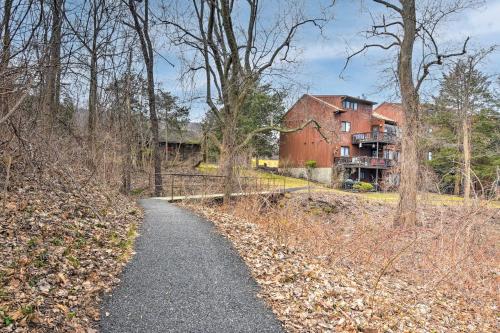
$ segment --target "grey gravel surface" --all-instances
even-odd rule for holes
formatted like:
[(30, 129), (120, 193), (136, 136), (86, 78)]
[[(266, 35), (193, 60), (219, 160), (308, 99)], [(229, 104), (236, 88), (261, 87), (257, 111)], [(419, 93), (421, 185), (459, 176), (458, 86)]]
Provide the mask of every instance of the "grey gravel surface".
[(261, 299), (257, 298), (258, 287), (241, 259), (225, 238), (218, 234), (211, 223), (183, 209), (160, 200), (147, 199), (140, 202), (145, 209), (145, 219), (136, 243), (135, 255), (126, 267), (121, 277), (121, 282), (111, 294), (105, 296), (102, 304), (100, 328), (102, 332), (266, 332), (283, 332), (281, 325)]

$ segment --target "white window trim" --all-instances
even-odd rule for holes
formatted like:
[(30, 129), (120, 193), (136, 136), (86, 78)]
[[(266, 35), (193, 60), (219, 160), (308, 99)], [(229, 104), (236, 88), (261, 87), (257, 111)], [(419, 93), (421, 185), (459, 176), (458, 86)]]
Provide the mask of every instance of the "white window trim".
[[(350, 132), (351, 128), (351, 122), (347, 121), (341, 121), (341, 132), (345, 132), (346, 133)], [(343, 126), (343, 125), (346, 124), (345, 129), (344, 131)]]

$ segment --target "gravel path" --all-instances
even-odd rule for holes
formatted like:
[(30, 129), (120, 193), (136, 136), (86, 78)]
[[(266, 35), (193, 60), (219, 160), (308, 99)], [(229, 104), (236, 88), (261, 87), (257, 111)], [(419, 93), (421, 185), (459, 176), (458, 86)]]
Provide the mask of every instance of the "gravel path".
[(112, 294), (105, 296), (101, 310), (101, 332), (237, 332), (282, 332), (281, 326), (272, 313), (256, 295), (258, 287), (250, 275), (244, 263), (233, 249), (228, 241), (217, 233), (212, 224), (183, 209), (159, 200), (148, 199), (140, 201), (145, 210), (145, 220), (136, 243), (136, 253), (122, 274), (121, 283)]

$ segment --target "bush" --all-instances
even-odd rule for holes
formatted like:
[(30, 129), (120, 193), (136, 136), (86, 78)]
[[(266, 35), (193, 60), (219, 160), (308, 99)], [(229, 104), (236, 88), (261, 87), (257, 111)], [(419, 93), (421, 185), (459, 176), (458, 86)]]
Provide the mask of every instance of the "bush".
[(353, 185), (353, 189), (362, 192), (366, 192), (371, 191), (375, 188), (374, 187), (371, 183), (363, 182), (357, 182), (357, 183)]
[(309, 160), (305, 162), (305, 164), (306, 168), (311, 169), (311, 168), (315, 168), (317, 164), (318, 163), (314, 160)]

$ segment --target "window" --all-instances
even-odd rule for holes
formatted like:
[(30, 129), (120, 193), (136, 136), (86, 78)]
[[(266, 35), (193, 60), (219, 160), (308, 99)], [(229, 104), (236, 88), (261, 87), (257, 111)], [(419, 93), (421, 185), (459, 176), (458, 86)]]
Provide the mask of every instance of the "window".
[(394, 151), (390, 150), (384, 150), (384, 158), (387, 159), (391, 159), (391, 160), (395, 159), (395, 155), (396, 155)]
[(349, 155), (349, 147), (342, 146), (341, 149), (340, 153), (342, 157), (348, 157)]
[(357, 102), (353, 102), (346, 99), (345, 98), (342, 102), (342, 106), (344, 109), (348, 109), (357, 110), (358, 108), (358, 104)]
[(428, 162), (429, 161), (433, 160), (432, 159), (432, 153), (430, 150), (427, 155)]
[(351, 127), (351, 123), (347, 121), (342, 121), (341, 124), (341, 131), (344, 132), (349, 132)]

